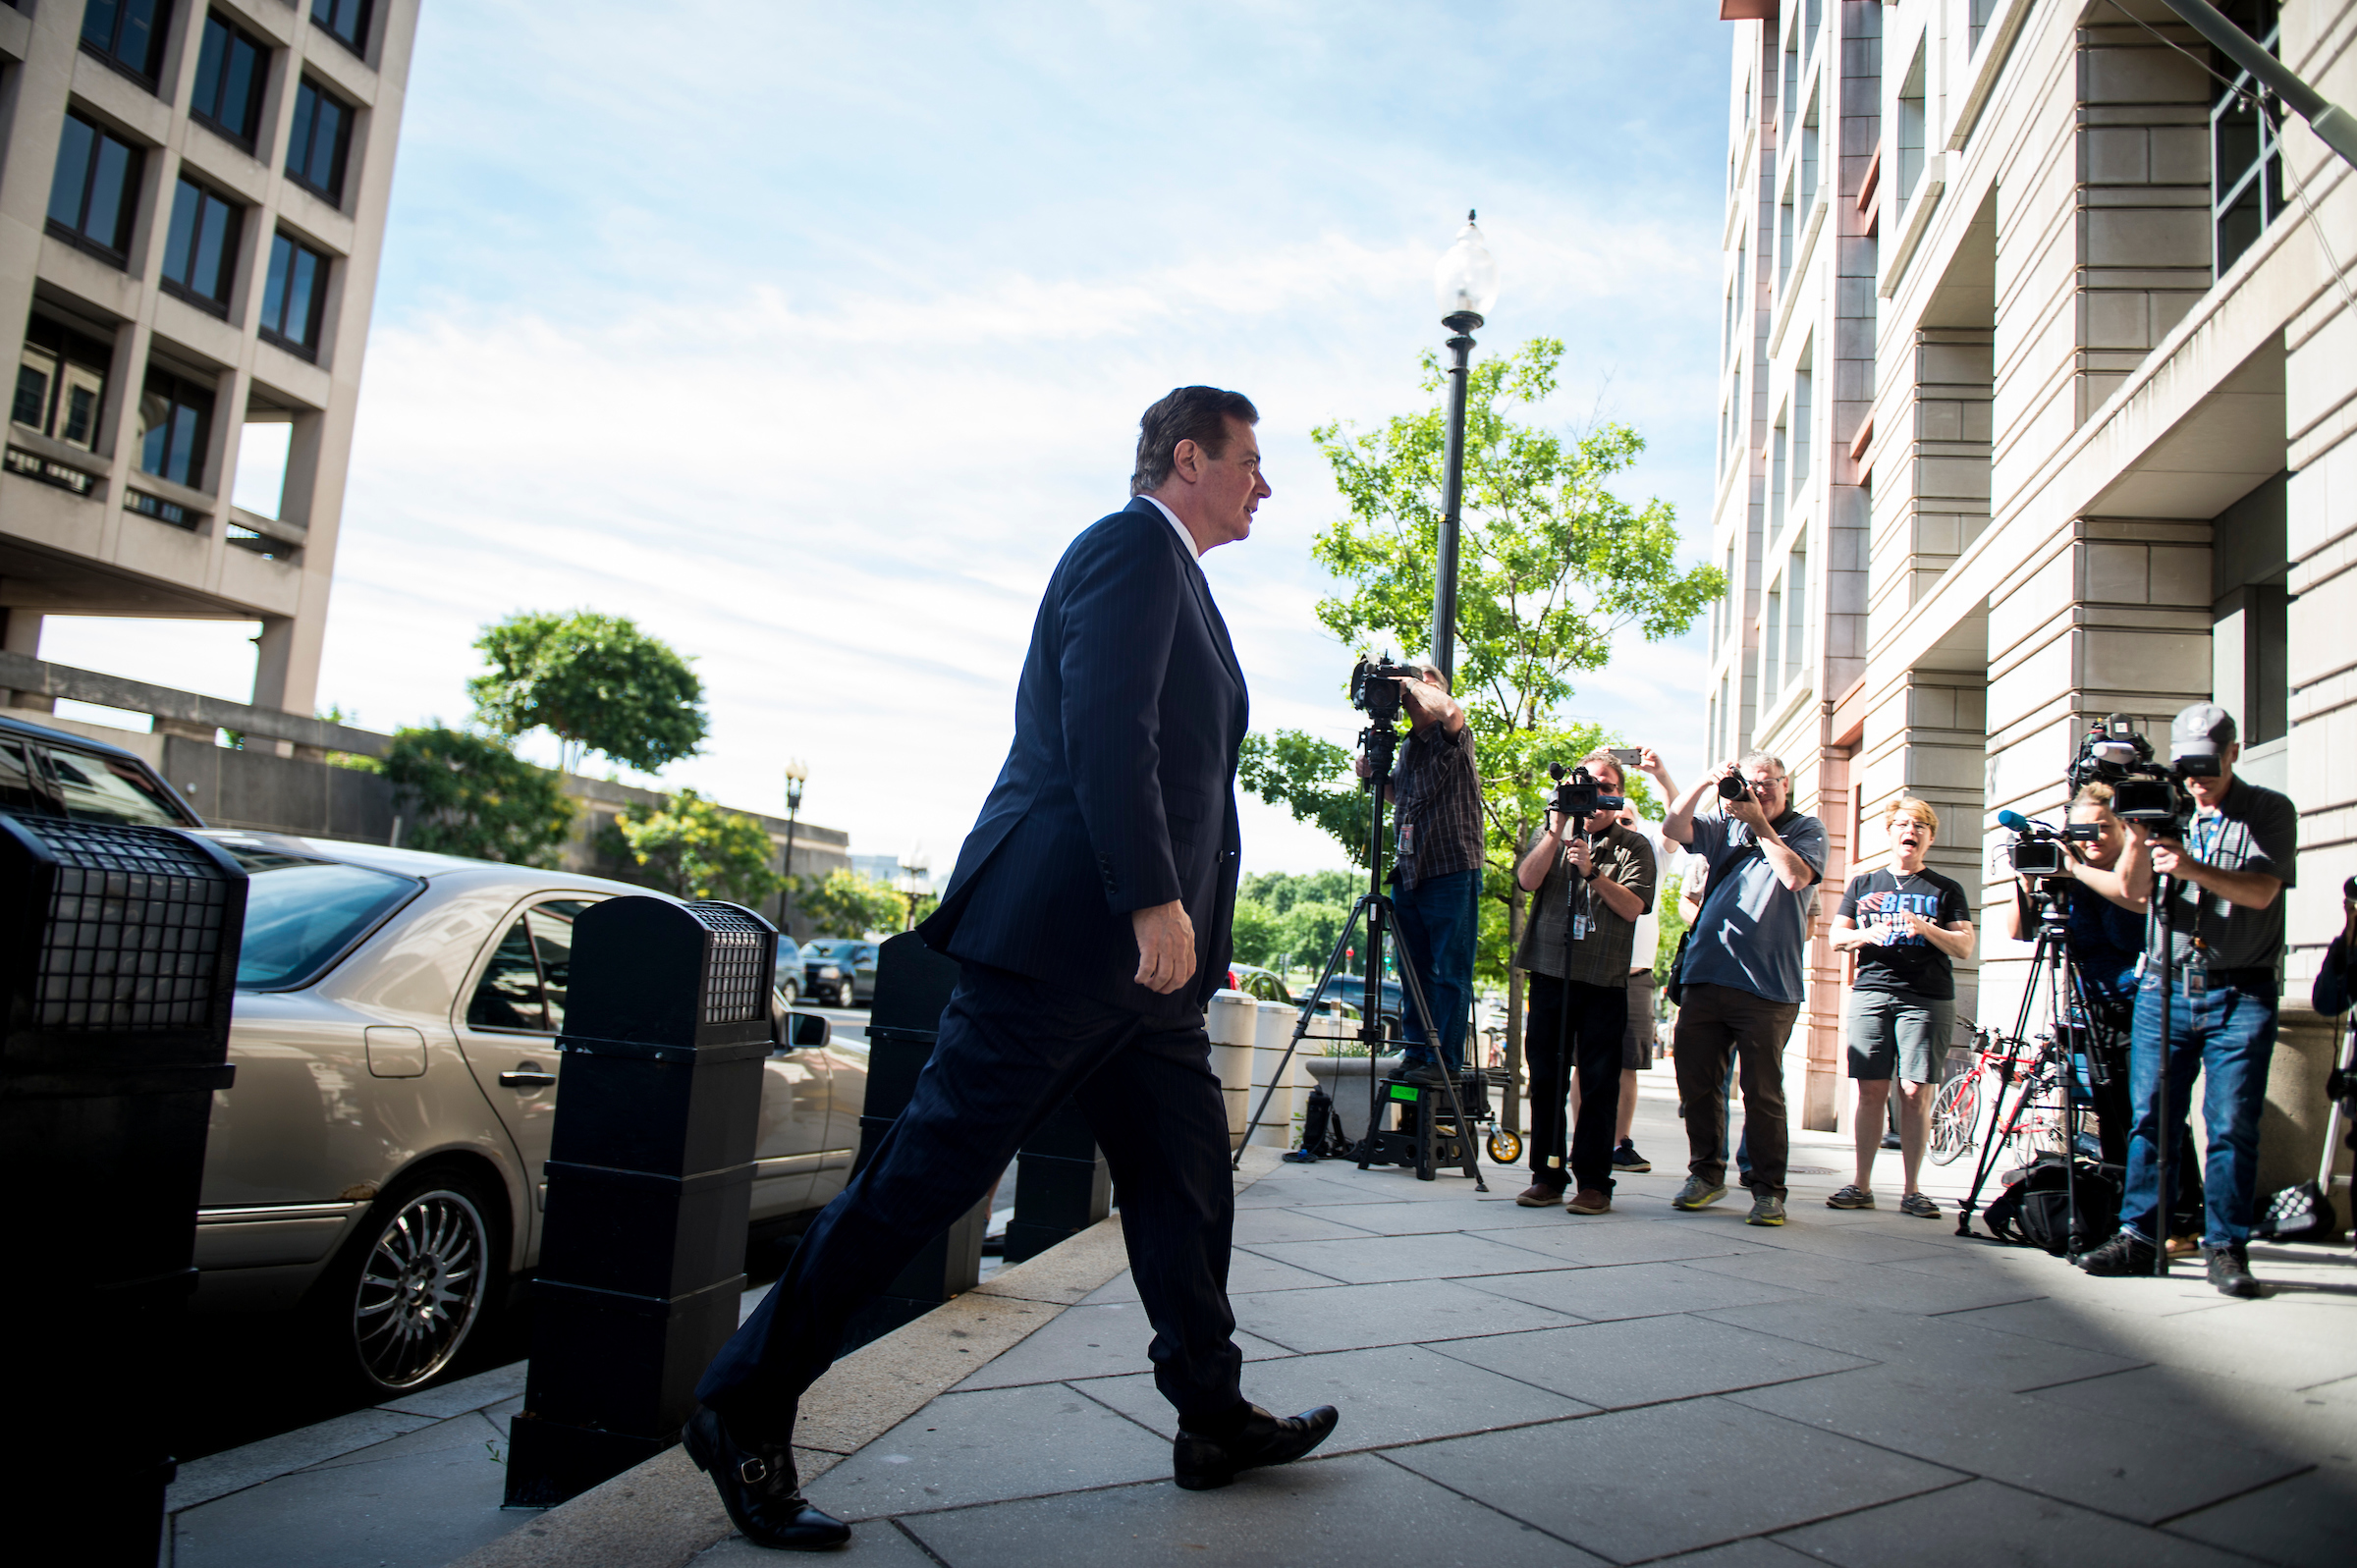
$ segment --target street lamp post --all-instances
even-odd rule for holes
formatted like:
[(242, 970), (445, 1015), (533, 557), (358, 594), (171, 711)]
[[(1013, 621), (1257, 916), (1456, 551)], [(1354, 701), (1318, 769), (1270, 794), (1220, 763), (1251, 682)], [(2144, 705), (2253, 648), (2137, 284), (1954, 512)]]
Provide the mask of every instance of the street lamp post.
[(908, 886), (904, 894), (907, 901), (904, 930), (913, 930), (915, 908), (922, 895), (924, 879), (929, 875), (929, 867), (920, 847), (912, 845), (901, 860), (899, 869), (908, 880)]
[(796, 822), (807, 777), (807, 764), (800, 759), (792, 759), (785, 767), (785, 786), (788, 811), (788, 830), (784, 851), (783, 870), (787, 885), (782, 892), (778, 923), (783, 930), (788, 924), (788, 916), (794, 898), (793, 866)]
[(1459, 532), (1469, 351), (1476, 344), (1470, 332), (1482, 326), (1497, 297), (1498, 271), (1469, 209), (1467, 222), (1435, 269), (1435, 289), (1444, 324), (1452, 333), (1446, 344), (1452, 351), (1444, 501), (1439, 539), (1431, 660), (1447, 679), (1453, 683), (1453, 640), (1459, 550)]

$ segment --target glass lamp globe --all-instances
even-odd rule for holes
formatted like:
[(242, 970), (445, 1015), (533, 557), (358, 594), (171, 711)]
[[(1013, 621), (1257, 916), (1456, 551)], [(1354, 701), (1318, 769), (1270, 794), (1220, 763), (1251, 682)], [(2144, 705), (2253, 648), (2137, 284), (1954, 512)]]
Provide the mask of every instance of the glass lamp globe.
[(1498, 287), (1498, 269), (1475, 223), (1475, 214), (1469, 210), (1467, 221), (1435, 268), (1436, 298), (1444, 319), (1461, 313), (1485, 319), (1494, 305)]

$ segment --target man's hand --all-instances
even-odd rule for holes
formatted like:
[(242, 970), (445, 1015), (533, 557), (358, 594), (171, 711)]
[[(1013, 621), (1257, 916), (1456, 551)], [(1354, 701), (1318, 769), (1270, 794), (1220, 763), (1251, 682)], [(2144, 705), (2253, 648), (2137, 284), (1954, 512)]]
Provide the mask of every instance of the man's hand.
[(1766, 834), (1770, 829), (1770, 825), (1756, 795), (1749, 790), (1748, 781), (1741, 781), (1739, 765), (1729, 762), (1711, 775), (1710, 783), (1715, 790), (1718, 780), (1733, 777), (1746, 784), (1746, 793), (1742, 798), (1725, 801), (1724, 810), (1727, 815), (1751, 827), (1755, 834)]
[(1563, 840), (1565, 858), (1574, 873), (1584, 879), (1595, 864), (1591, 844), (1584, 833), (1575, 833)]
[(2151, 838), (2149, 841), (2149, 855), (2153, 870), (2160, 875), (2187, 877), (2199, 863), (2184, 847), (2182, 842), (2172, 838)]
[(1132, 923), (1140, 956), (1134, 982), (1163, 995), (1176, 993), (1191, 979), (1195, 971), (1195, 935), (1182, 903), (1174, 899), (1166, 904), (1132, 910)]
[(1371, 767), (1368, 759), (1363, 750), (1354, 757), (1353, 764), (1353, 770), (1356, 776), (1363, 781), (1369, 778), (1371, 774)]
[(1667, 767), (1657, 750), (1648, 746), (1641, 749), (1638, 770), (1652, 777), (1664, 789), (1665, 793), (1670, 793), (1672, 788)]

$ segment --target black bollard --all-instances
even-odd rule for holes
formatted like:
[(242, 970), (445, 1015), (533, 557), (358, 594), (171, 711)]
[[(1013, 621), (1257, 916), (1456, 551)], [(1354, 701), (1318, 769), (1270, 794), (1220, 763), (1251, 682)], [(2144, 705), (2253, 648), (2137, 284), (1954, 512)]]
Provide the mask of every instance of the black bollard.
[[(869, 1071), (854, 1174), (865, 1167), (880, 1141), (907, 1104), (935, 1044), (941, 1016), (959, 976), (959, 963), (926, 947), (918, 936), (909, 931), (882, 943), (869, 1028)], [(920, 1251), (884, 1291), (853, 1314), (846, 1332), (845, 1353), (901, 1326), (979, 1283), (981, 1247), (990, 1215), (987, 1197)]]
[(694, 1382), (738, 1324), (764, 1060), (774, 1042), (772, 990), (778, 933), (763, 917), (735, 904), (623, 896), (592, 905), (576, 918), (557, 1113), (546, 1169), (546, 1219), (537, 1275), (525, 1409), (512, 1421), (506, 1505), (553, 1506), (670, 1447), (694, 1406)]
[(194, 1284), (193, 1238), (213, 1090), (229, 1087), (228, 1037), (247, 889), (244, 869), (209, 840), (171, 830), (0, 816), (0, 988), (6, 1018), (0, 1076), (0, 1180), (16, 1199), (8, 1239), (17, 1288), (0, 1293), (0, 1321), (13, 1346), (9, 1404), (20, 1420), (7, 1482), (20, 1518), (48, 1518), (72, 1534), (78, 1558), (149, 1568), (157, 1561), (166, 1488), (173, 1471), (164, 1433), (186, 1303)]
[(1018, 1153), (1014, 1211), (1005, 1236), (1004, 1259), (1010, 1266), (1038, 1254), (1106, 1217), (1111, 1208), (1112, 1185), (1108, 1166), (1077, 1105), (1069, 1099), (1025, 1142)]

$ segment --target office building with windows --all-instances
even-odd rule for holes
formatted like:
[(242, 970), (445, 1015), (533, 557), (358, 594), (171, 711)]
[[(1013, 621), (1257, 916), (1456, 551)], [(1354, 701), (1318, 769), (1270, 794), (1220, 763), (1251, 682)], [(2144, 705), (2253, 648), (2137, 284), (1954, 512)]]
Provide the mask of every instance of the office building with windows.
[[(257, 620), (261, 624), (254, 703), (306, 715), (312, 710), (350, 446), (418, 0), (0, 0), (0, 318), (22, 334), (0, 479), (0, 647), (31, 655), (46, 614)], [(270, 499), (252, 481), (283, 463), (284, 483)], [(242, 458), (250, 463), (245, 507), (232, 504)]]
[[(1795, 1116), (1826, 1129), (1847, 1114), (1837, 1008), (1843, 971), (1821, 938), (1843, 879), (1887, 855), (1877, 816), (1902, 790), (1934, 802), (1944, 821), (1934, 863), (1983, 899), (1980, 961), (1958, 967), (1961, 1015), (2009, 1029), (2027, 975), (2024, 951), (1986, 936), (1988, 901), (2010, 896), (2000, 810), (2059, 820), (2065, 765), (2092, 718), (2126, 711), (2165, 752), (2169, 715), (2189, 701), (2218, 700), (2240, 722), (2245, 776), (2288, 793), (2302, 812), (2300, 885), (2290, 892), (2284, 1020), (2263, 1136), (2263, 1188), (2314, 1172), (2327, 1033), (2306, 1006), (2309, 980), (2339, 922), (2339, 884), (2357, 868), (2357, 176), (2293, 117), (2279, 126), (2252, 104), (2248, 79), (2155, 0), (1724, 0), (1732, 36), (1714, 555), (1732, 584), (1712, 618), (1706, 746), (1715, 759), (1761, 747), (1786, 759), (1799, 805), (1827, 821), (1832, 843), (1806, 1010), (1786, 1066)], [(2335, 0), (2232, 0), (2220, 8), (2334, 102), (2357, 105), (2357, 10)]]

